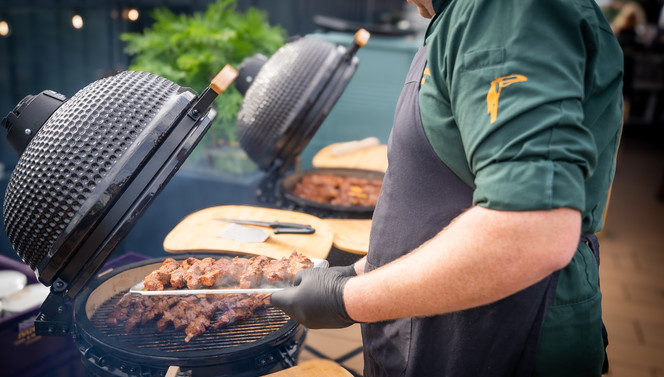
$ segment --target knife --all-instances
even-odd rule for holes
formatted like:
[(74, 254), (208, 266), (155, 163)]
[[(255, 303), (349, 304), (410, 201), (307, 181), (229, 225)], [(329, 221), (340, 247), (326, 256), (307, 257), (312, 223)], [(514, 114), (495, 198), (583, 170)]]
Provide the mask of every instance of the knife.
[(274, 234), (311, 234), (315, 233), (315, 229), (310, 225), (294, 223), (282, 222), (275, 221), (271, 222), (251, 220), (234, 219), (224, 218), (216, 218), (215, 220), (245, 225), (266, 226), (274, 229)]

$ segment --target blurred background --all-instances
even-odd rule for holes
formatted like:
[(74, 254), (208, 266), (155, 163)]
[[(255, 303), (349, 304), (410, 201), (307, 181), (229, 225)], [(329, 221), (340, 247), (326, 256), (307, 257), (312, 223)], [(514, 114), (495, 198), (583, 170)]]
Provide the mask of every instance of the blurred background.
[[(315, 152), (328, 144), (373, 136), (385, 143), (389, 134), (394, 106), (412, 57), (422, 43), (426, 23), (405, 0), (340, 0), (333, 3), (301, 0), (96, 0), (0, 0), (0, 115), (5, 116), (25, 96), (49, 89), (70, 97), (91, 82), (127, 69), (142, 70), (161, 75), (183, 86), (199, 91), (206, 87), (210, 78), (225, 64), (239, 65), (243, 59), (257, 53), (268, 56), (290, 38), (297, 36), (312, 36), (343, 45), (350, 44), (354, 30), (362, 26), (372, 32), (371, 43), (359, 52), (360, 66), (349, 86), (301, 156), (300, 166), (307, 169)], [(220, 113), (211, 130), (185, 166), (145, 215), (151, 219), (139, 223), (118, 250), (160, 254), (163, 237), (185, 215), (201, 208), (228, 203), (250, 203), (254, 200), (253, 187), (260, 174), (235, 141), (234, 117), (243, 98), (232, 88), (215, 102)], [(663, 114), (664, 68), (664, 49), (661, 8), (662, 0), (651, 0), (619, 2), (598, 0), (625, 50), (625, 136), (660, 144)], [(0, 140), (0, 189), (2, 193), (18, 157), (7, 145), (4, 135)], [(0, 234), (0, 253), (16, 258), (4, 234)], [(663, 172), (655, 171), (652, 181), (664, 181)], [(194, 186), (199, 196), (186, 195)]]
[[(338, 0), (331, 2), (297, 0), (0, 0), (0, 118), (4, 117), (23, 97), (50, 89), (70, 97), (91, 82), (127, 69), (147, 70), (200, 92), (223, 64), (239, 65), (244, 58), (259, 52), (268, 56), (286, 41), (296, 36), (309, 36), (348, 46), (357, 27), (364, 27), (373, 33), (369, 44), (358, 52), (361, 65), (341, 98), (301, 156), (299, 167), (310, 168), (312, 155), (328, 144), (374, 136), (386, 144), (391, 126), (393, 110), (412, 57), (422, 43), (426, 22), (403, 0)], [(598, 0), (625, 52), (625, 123), (614, 186), (601, 239), (604, 257), (602, 276), (608, 314), (618, 359), (612, 375), (664, 377), (664, 247), (664, 150), (663, 146), (664, 108), (664, 0), (620, 1)], [(233, 89), (216, 100), (220, 115), (208, 136), (138, 222), (113, 255), (134, 252), (150, 256), (164, 256), (162, 242), (167, 233), (187, 215), (205, 207), (228, 204), (255, 204), (255, 187), (262, 175), (235, 142), (234, 117), (242, 97)], [(0, 130), (0, 190), (3, 194), (18, 157), (6, 142), (4, 130)], [(0, 255), (19, 261), (4, 233), (0, 231)], [(361, 371), (361, 355), (350, 360), (349, 369)], [(317, 334), (323, 344), (330, 341), (325, 332)], [(351, 333), (349, 342), (354, 345), (358, 334)]]
[[(23, 97), (49, 89), (70, 97), (91, 82), (124, 70), (142, 70), (157, 74), (199, 92), (209, 84), (209, 80), (227, 63), (237, 67), (243, 59), (257, 53), (269, 56), (289, 39), (299, 36), (313, 36), (346, 46), (351, 43), (353, 34), (359, 27), (369, 28), (372, 33), (371, 44), (359, 52), (360, 67), (343, 96), (302, 155), (302, 167), (307, 167), (316, 151), (329, 143), (373, 136), (385, 143), (391, 126), (393, 109), (412, 57), (421, 44), (421, 34), (427, 24), (402, 0), (343, 0), (332, 2), (315, 2), (304, 0), (141, 0), (131, 1), (109, 0), (0, 0), (0, 119), (12, 110)], [(187, 214), (210, 206), (235, 203), (250, 204), (255, 200), (254, 189), (261, 174), (235, 141), (235, 115), (242, 99), (233, 86), (214, 102), (220, 113), (203, 141), (116, 252), (137, 251), (150, 255), (162, 255), (161, 243), (167, 233)], [(7, 144), (4, 129), (0, 141), (0, 190), (4, 193), (11, 172), (17, 162), (17, 156)], [(0, 254), (17, 259), (3, 232), (0, 232)], [(340, 20), (347, 23), (330, 28), (327, 24)]]

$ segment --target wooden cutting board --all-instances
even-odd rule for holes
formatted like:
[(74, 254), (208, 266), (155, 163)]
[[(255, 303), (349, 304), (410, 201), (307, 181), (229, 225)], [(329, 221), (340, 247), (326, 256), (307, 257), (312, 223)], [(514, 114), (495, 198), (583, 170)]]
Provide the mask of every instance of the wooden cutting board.
[[(298, 212), (267, 208), (248, 206), (230, 205), (224, 206), (211, 207), (196, 212), (183, 219), (166, 237), (163, 244), (165, 251), (172, 253), (205, 252), (230, 252), (251, 255), (263, 255), (274, 258), (288, 257), (294, 250), (311, 258), (326, 259), (332, 246), (333, 238), (333, 232), (330, 226), (320, 218), (307, 214)], [(260, 243), (235, 241), (230, 239), (219, 237), (218, 234), (232, 224), (214, 219), (227, 218), (248, 220), (289, 222), (313, 225), (316, 233), (310, 234), (275, 234), (270, 227), (252, 226), (269, 234), (268, 240)]]
[(382, 145), (372, 146), (349, 153), (337, 156), (332, 155), (334, 148), (343, 143), (337, 143), (326, 146), (313, 156), (312, 163), (313, 167), (318, 168), (345, 168), (371, 170), (385, 172), (388, 164), (387, 159), (387, 145)]
[(368, 219), (327, 219), (323, 220), (332, 228), (334, 235), (333, 245), (340, 250), (355, 254), (366, 255), (368, 251), (372, 220)]
[(352, 377), (352, 374), (334, 361), (322, 359), (311, 360), (305, 361), (293, 367), (267, 375), (266, 377)]

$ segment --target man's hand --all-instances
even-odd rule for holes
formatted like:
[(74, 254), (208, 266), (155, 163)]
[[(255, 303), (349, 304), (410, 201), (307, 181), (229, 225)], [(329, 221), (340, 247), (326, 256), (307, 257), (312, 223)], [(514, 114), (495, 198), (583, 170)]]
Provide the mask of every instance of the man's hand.
[(346, 312), (343, 300), (343, 289), (349, 277), (336, 270), (319, 268), (302, 269), (294, 278), (294, 287), (273, 293), (271, 297), (271, 304), (281, 309), (292, 318), (310, 329), (330, 328), (341, 328), (349, 326), (355, 323)]

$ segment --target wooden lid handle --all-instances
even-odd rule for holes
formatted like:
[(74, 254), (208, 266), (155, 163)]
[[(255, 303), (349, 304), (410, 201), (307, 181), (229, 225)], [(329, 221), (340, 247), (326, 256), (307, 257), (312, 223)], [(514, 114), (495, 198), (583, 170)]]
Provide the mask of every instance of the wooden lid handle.
[(210, 87), (213, 90), (218, 94), (220, 94), (225, 91), (236, 78), (238, 75), (238, 71), (229, 65), (226, 65), (213, 79), (211, 82)]
[(370, 38), (370, 34), (367, 30), (363, 29), (360, 29), (354, 34), (355, 42), (359, 47), (364, 47), (369, 40)]

